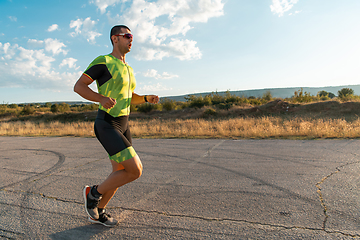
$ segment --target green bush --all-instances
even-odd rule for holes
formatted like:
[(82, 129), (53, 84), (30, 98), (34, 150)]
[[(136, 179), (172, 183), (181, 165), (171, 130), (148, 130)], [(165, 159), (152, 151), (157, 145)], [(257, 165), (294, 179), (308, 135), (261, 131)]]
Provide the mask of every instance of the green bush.
[(323, 91), (319, 91), (317, 94), (317, 96), (319, 99), (325, 101), (323, 100), (328, 100), (333, 98), (336, 96), (333, 93), (322, 90)]
[(25, 105), (20, 113), (22, 115), (30, 115), (34, 113), (35, 111), (33, 107), (29, 104), (28, 104), (26, 105)]
[(253, 105), (257, 105), (257, 106), (262, 104), (262, 103), (261, 99), (257, 98), (250, 98), (249, 96), (248, 102), (249, 100), (249, 104)]
[(59, 106), (60, 110), (60, 112), (66, 112), (70, 111), (70, 107), (69, 104), (63, 103), (62, 102)]
[(7, 107), (14, 109), (18, 108), (18, 105), (16, 104), (11, 104)]
[(342, 89), (338, 91), (338, 97), (342, 100), (349, 100), (353, 98), (354, 94), (354, 90), (350, 88), (342, 88)]
[(137, 111), (140, 112), (144, 113), (148, 113), (155, 109), (156, 109), (154, 104), (146, 103), (142, 104), (141, 104), (137, 106)]
[(211, 98), (208, 94), (205, 98), (201, 96), (197, 97), (193, 95), (188, 96), (190, 97), (185, 97), (186, 101), (189, 103), (189, 107), (194, 108), (201, 108), (205, 106), (211, 105)]
[(302, 103), (307, 102), (305, 103), (313, 101), (313, 98), (310, 93), (306, 92), (307, 91), (303, 92), (303, 88), (302, 87), (299, 91), (295, 91), (294, 94), (295, 95), (291, 98), (293, 102), (297, 102)]
[(57, 104), (52, 104), (50, 109), (52, 113), (53, 112), (54, 113), (59, 112), (59, 105)]
[(83, 104), (81, 108), (82, 111), (93, 111), (98, 109), (99, 107), (99, 105), (95, 103), (90, 103), (92, 104)]
[(65, 103), (60, 103), (62, 104), (55, 104), (51, 105), (51, 109), (50, 107), (51, 112), (56, 113), (60, 112), (61, 113), (67, 112), (70, 111), (70, 107), (69, 105)]
[(221, 103), (217, 105), (220, 109), (224, 109), (229, 110), (234, 104), (230, 102), (228, 103)]
[(162, 104), (162, 108), (166, 110), (167, 111), (175, 110), (177, 105), (175, 101), (173, 100), (171, 100), (167, 98), (165, 98), (161, 104)]
[(214, 116), (218, 114), (217, 113), (215, 109), (209, 108), (205, 110), (203, 114), (203, 118), (204, 117)]
[(224, 102), (225, 101), (224, 97), (220, 95), (216, 92), (217, 93), (211, 93), (209, 96), (211, 100), (211, 103), (214, 105), (216, 105)]
[(44, 107), (51, 108), (52, 104), (53, 103), (47, 102), (43, 105), (46, 106)]
[(263, 94), (262, 99), (266, 102), (268, 102), (272, 100), (273, 99), (272, 95), (270, 91), (267, 91)]

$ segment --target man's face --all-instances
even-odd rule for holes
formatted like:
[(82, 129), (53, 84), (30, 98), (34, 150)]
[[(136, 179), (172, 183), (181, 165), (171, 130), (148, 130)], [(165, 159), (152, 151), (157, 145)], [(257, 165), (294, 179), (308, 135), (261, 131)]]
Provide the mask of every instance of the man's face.
[(114, 44), (118, 49), (119, 47), (120, 52), (126, 53), (130, 52), (132, 44), (133, 38), (130, 31), (128, 29), (124, 28), (123, 27), (121, 33), (114, 35), (115, 37), (114, 41), (113, 39)]

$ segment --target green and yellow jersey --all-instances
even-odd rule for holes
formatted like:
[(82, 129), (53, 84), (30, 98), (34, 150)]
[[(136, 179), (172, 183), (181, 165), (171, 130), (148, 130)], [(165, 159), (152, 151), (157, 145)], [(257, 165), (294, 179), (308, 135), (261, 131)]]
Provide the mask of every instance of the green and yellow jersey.
[(136, 81), (134, 76), (133, 69), (128, 65), (124, 63), (119, 59), (110, 54), (97, 57), (88, 67), (85, 71), (84, 74), (92, 80), (95, 80), (97, 84), (99, 94), (116, 99), (116, 104), (113, 108), (109, 109), (104, 108), (100, 103), (99, 108), (114, 117), (124, 116), (130, 114), (130, 105), (133, 92), (136, 86)]

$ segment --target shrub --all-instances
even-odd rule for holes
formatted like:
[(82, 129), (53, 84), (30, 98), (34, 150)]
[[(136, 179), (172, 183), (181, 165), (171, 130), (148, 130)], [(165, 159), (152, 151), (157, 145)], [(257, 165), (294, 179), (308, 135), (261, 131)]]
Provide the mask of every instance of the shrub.
[(231, 94), (229, 90), (227, 90), (225, 94), (225, 99), (224, 99), (225, 101), (223, 102), (228, 103), (234, 103), (238, 102), (240, 98), (236, 96)]
[(255, 98), (256, 97), (250, 98), (250, 96), (248, 100), (251, 105), (261, 105), (262, 103), (261, 99)]
[(95, 103), (90, 103), (92, 104), (83, 104), (82, 107), (82, 111), (93, 111), (98, 109), (99, 107), (99, 105)]
[(234, 104), (230, 102), (228, 103), (221, 103), (217, 105), (220, 109), (224, 109), (229, 110), (233, 105)]
[(330, 94), (328, 92), (323, 90), (323, 91), (318, 92), (317, 96), (321, 99), (319, 100), (329, 100), (330, 99), (328, 95)]
[(353, 97), (354, 93), (354, 90), (350, 88), (342, 88), (342, 89), (338, 91), (338, 97), (342, 100), (349, 100)]
[(272, 100), (273, 99), (272, 95), (270, 91), (267, 91), (263, 94), (262, 99), (267, 102), (268, 102)]
[(311, 95), (305, 91), (306, 92), (303, 92), (303, 88), (300, 89), (302, 90), (296, 91), (294, 92), (294, 96), (292, 98), (293, 101), (296, 102), (301, 102), (299, 103), (307, 102), (311, 102), (313, 99)]
[(52, 113), (53, 112), (54, 113), (59, 112), (59, 105), (57, 104), (52, 104), (50, 109)]
[(218, 114), (217, 113), (215, 109), (209, 108), (205, 110), (203, 114), (203, 118), (204, 117), (214, 116)]
[(48, 108), (51, 108), (52, 104), (50, 102), (46, 102), (44, 106)]
[(323, 91), (319, 91), (317, 95), (320, 99), (321, 100), (328, 100), (334, 98), (335, 96), (333, 93), (322, 90)]
[(176, 102), (173, 100), (171, 100), (167, 98), (165, 98), (162, 103), (163, 110), (164, 108), (167, 111), (175, 110), (176, 108)]
[(27, 105), (25, 105), (20, 113), (22, 115), (30, 115), (34, 113), (35, 111), (33, 107), (29, 104)]
[(185, 97), (186, 101), (189, 103), (189, 107), (196, 108), (201, 108), (205, 106), (205, 105), (207, 106), (211, 104), (211, 99), (209, 95), (204, 98), (201, 96), (197, 97), (193, 95), (188, 96), (190, 97)]
[(137, 111), (144, 113), (148, 113), (155, 109), (155, 105), (148, 103), (143, 103), (145, 104), (141, 104), (137, 106)]
[(14, 109), (18, 108), (18, 105), (16, 104), (11, 104), (7, 107)]
[(54, 104), (52, 105), (50, 111), (51, 109), (51, 112), (55, 113), (60, 112), (62, 113), (70, 111), (70, 107), (69, 105), (65, 103), (60, 103), (62, 104)]
[(69, 104), (64, 103), (60, 103), (62, 104), (59, 104), (59, 112), (66, 112), (70, 111), (70, 107)]
[(211, 100), (211, 103), (214, 105), (216, 105), (224, 102), (225, 101), (223, 96), (219, 95), (216, 91), (216, 93), (211, 93), (209, 96)]

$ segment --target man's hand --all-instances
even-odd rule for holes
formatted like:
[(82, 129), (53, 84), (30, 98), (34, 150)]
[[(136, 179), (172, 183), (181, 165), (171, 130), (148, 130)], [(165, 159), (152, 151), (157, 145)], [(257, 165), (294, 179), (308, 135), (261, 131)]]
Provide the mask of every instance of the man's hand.
[(108, 97), (105, 97), (105, 96), (101, 99), (100, 103), (104, 108), (109, 109), (110, 109), (115, 106), (116, 102), (116, 99)]
[(146, 98), (149, 103), (156, 104), (159, 102), (159, 97), (156, 95), (147, 95)]

